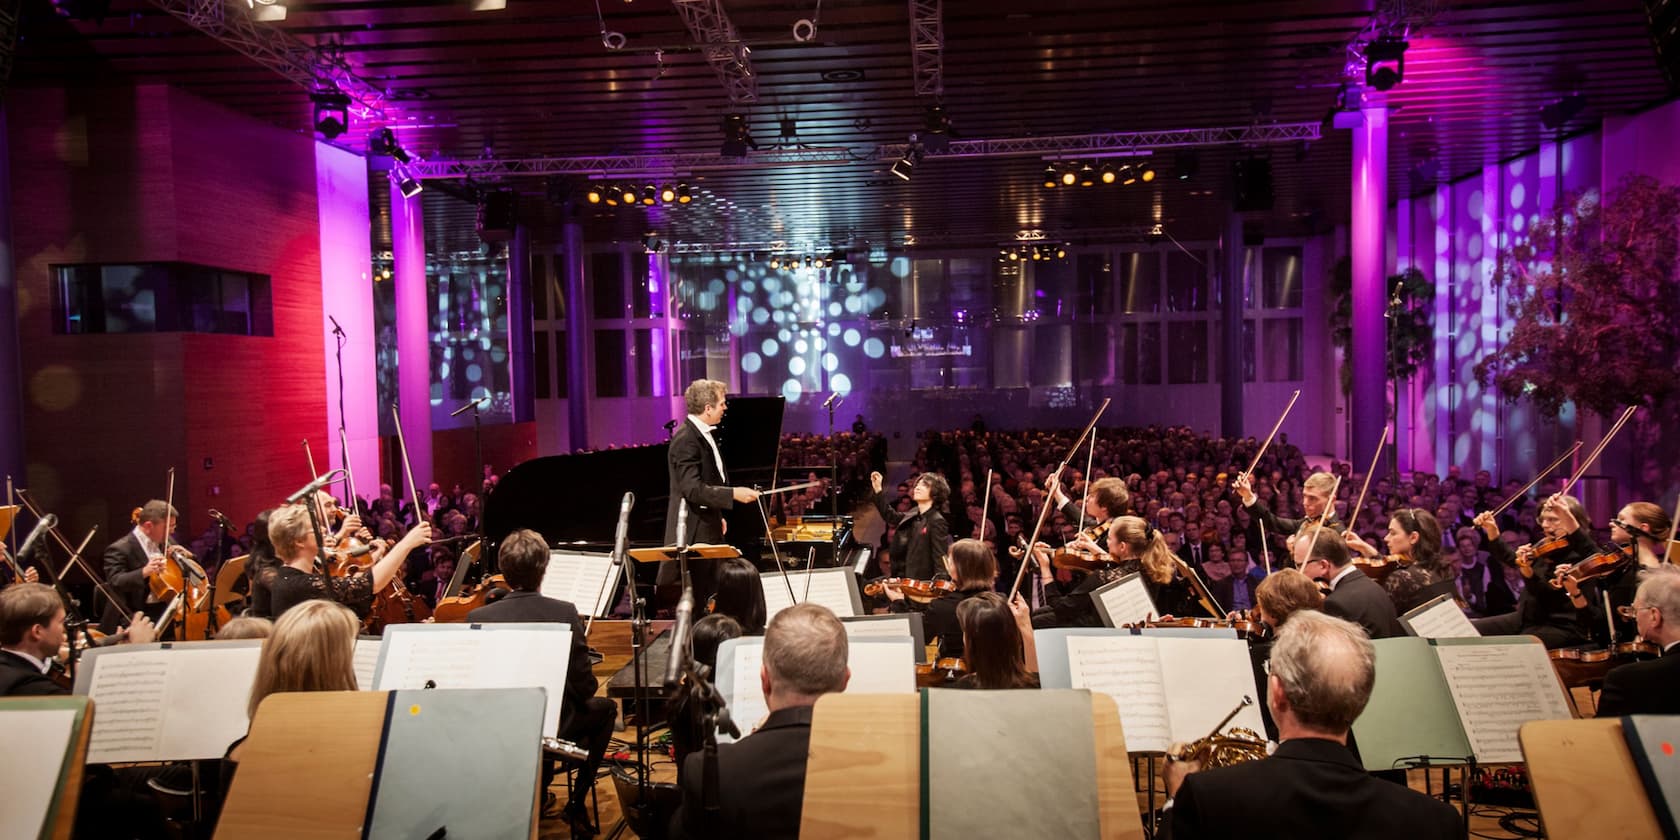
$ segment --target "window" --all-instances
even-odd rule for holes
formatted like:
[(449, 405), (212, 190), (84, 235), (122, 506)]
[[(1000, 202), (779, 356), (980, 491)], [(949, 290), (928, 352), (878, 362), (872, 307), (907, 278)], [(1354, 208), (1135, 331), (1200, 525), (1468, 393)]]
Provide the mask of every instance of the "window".
[(552, 394), (551, 375), (551, 363), (550, 332), (538, 329), (533, 331), (533, 370), (534, 386), (533, 393), (535, 399), (550, 399)]
[(67, 335), (121, 333), (182, 332), (256, 336), (273, 336), (270, 277), (185, 263), (146, 263), (140, 264), (55, 266), (52, 312), (54, 333)]
[(1298, 381), (1302, 379), (1302, 318), (1273, 318), (1262, 321), (1262, 346), (1260, 350), (1264, 380), (1269, 382), (1288, 381)]
[(1125, 313), (1155, 312), (1160, 310), (1160, 267), (1159, 254), (1155, 252), (1129, 252), (1119, 255), (1117, 260), (1121, 276), (1122, 301), (1120, 310)]
[(637, 384), (636, 396), (653, 396), (653, 329), (635, 329), (635, 360)]
[(596, 397), (626, 397), (626, 354), (624, 330), (596, 330), (595, 338)]
[(1209, 272), (1204, 254), (1194, 254), (1175, 251), (1167, 254), (1167, 310), (1177, 312), (1197, 312), (1207, 310), (1209, 295)]
[(1139, 359), (1140, 384), (1151, 385), (1161, 385), (1162, 333), (1159, 321), (1142, 324)]
[(1077, 307), (1079, 313), (1103, 316), (1113, 314), (1113, 275), (1108, 253), (1093, 254), (1082, 254), (1077, 257), (1078, 294)]
[(1209, 374), (1208, 322), (1201, 320), (1189, 321), (1174, 321), (1168, 323), (1168, 384), (1192, 384), (1207, 383)]
[(618, 252), (597, 252), (592, 255), (590, 276), (594, 300), (594, 317), (601, 319), (622, 319), (628, 317), (621, 256)]
[(1263, 309), (1297, 309), (1302, 307), (1302, 248), (1295, 247), (1268, 247), (1264, 249), (1263, 259), (1262, 289)]

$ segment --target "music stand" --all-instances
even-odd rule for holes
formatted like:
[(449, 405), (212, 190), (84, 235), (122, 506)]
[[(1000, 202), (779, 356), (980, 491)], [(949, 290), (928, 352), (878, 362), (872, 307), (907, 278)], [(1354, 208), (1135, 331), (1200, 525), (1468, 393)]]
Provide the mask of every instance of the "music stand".
[[(687, 547), (689, 560), (718, 560), (738, 557), (742, 556), (739, 550), (729, 545), (695, 544)], [(652, 548), (630, 549), (626, 552), (634, 561), (642, 563), (654, 563), (673, 562), (678, 559), (678, 548), (674, 546), (663, 546)]]
[(16, 514), (20, 508), (16, 505), (0, 505), (0, 540), (5, 539), (9, 533)]

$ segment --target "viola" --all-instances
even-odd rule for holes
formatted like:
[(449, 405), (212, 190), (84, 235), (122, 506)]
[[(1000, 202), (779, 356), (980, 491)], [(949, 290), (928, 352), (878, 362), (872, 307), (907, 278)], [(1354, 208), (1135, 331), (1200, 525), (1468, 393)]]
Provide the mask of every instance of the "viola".
[(485, 605), (492, 591), (496, 589), (509, 589), (504, 577), (498, 573), (482, 581), (465, 594), (440, 598), (432, 613), (432, 621), (439, 623), (457, 623), (466, 621), (468, 613), (477, 608)]
[(1565, 589), (1566, 580), (1571, 580), (1576, 584), (1609, 576), (1625, 569), (1636, 560), (1637, 544), (1631, 544), (1613, 551), (1596, 554), (1557, 573), (1548, 583), (1555, 589)]
[(888, 585), (896, 587), (909, 599), (921, 603), (928, 603), (944, 594), (956, 591), (956, 584), (949, 580), (918, 580), (906, 578), (884, 578), (865, 584), (864, 594), (874, 597), (884, 596)]
[(919, 687), (938, 687), (955, 681), (968, 673), (966, 662), (961, 657), (945, 657), (929, 663), (920, 663), (916, 665), (916, 679)]
[[(396, 624), (424, 622), (433, 618), (433, 612), (424, 600), (415, 598), (402, 582), (400, 574), (383, 590), (376, 594), (374, 602), (366, 623), (370, 634), (382, 634), (384, 628)], [(465, 621), (465, 612), (459, 619)]]

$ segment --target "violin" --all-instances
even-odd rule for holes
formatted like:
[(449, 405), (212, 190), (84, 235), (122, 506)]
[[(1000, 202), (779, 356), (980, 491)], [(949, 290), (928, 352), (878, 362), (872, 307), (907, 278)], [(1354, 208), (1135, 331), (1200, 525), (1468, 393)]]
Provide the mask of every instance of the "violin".
[(438, 623), (453, 623), (466, 622), (468, 613), (486, 604), (492, 591), (496, 589), (510, 590), (503, 575), (496, 574), (482, 581), (465, 594), (444, 597), (439, 600), (432, 612), (431, 620)]
[(1577, 584), (1609, 576), (1625, 569), (1636, 560), (1637, 548), (1636, 544), (1631, 543), (1614, 551), (1601, 552), (1558, 572), (1549, 582), (1550, 586), (1555, 589), (1565, 589), (1566, 580), (1572, 580)]
[(1239, 638), (1250, 639), (1260, 639), (1270, 635), (1270, 626), (1256, 620), (1242, 617), (1223, 619), (1184, 617), (1167, 617), (1122, 625), (1127, 629), (1142, 628), (1211, 628), (1235, 630)]
[(881, 579), (865, 584), (864, 594), (873, 597), (885, 596), (887, 585), (899, 588), (907, 598), (918, 603), (929, 603), (944, 594), (956, 592), (956, 584), (950, 580), (918, 580), (894, 577)]
[(959, 657), (946, 657), (930, 663), (917, 663), (916, 668), (917, 687), (938, 687), (954, 682), (967, 674), (968, 670), (965, 660)]
[(1523, 577), (1528, 578), (1533, 576), (1532, 563), (1534, 559), (1546, 556), (1563, 549), (1568, 545), (1568, 537), (1556, 537), (1542, 540), (1529, 546), (1527, 556), (1519, 551), (1516, 557), (1516, 563)]
[(1369, 577), (1380, 583), (1392, 572), (1411, 563), (1411, 556), (1394, 554), (1378, 557), (1355, 557), (1352, 563)]

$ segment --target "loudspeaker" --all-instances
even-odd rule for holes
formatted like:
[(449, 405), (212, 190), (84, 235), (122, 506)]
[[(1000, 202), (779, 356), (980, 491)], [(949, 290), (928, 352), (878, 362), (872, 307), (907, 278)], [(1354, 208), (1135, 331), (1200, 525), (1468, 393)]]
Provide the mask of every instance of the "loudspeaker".
[(1233, 199), (1234, 209), (1239, 212), (1268, 211), (1273, 208), (1274, 200), (1271, 161), (1257, 158), (1235, 160), (1232, 165), (1233, 181)]
[(517, 194), (511, 191), (500, 190), (483, 195), (478, 205), (477, 230), (479, 237), (486, 242), (507, 241), (513, 237), (516, 224), (517, 206)]

